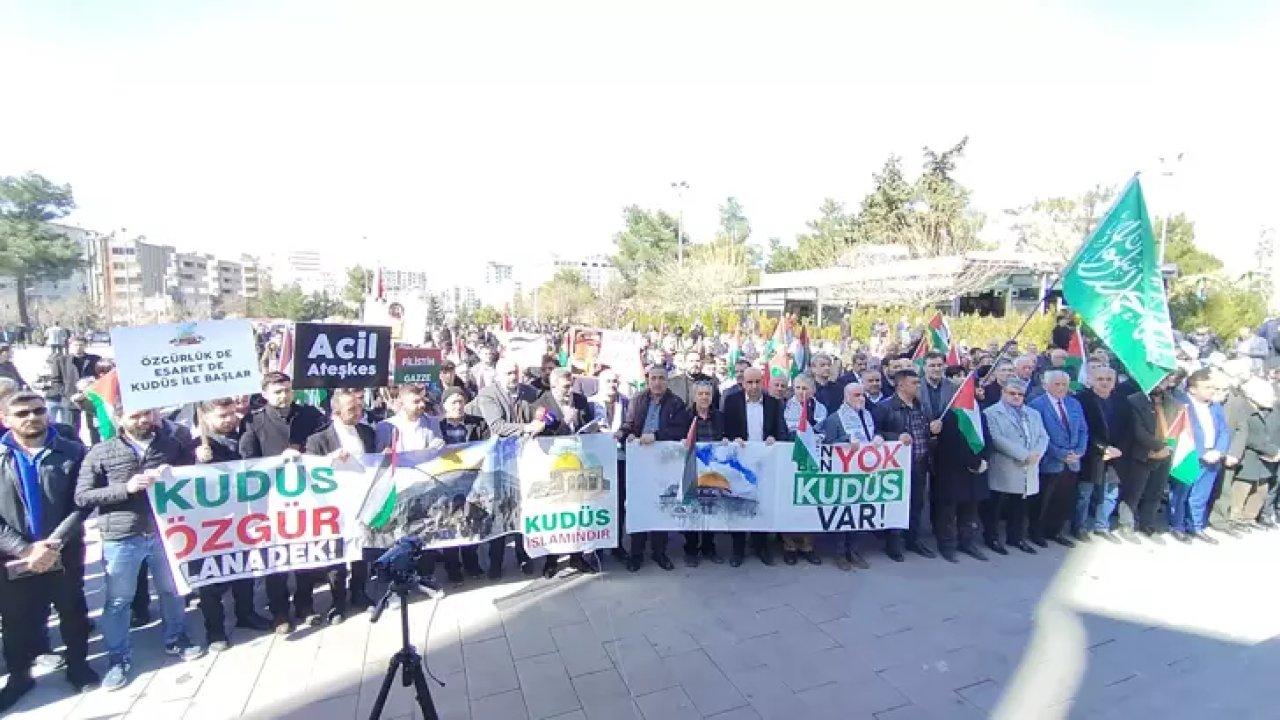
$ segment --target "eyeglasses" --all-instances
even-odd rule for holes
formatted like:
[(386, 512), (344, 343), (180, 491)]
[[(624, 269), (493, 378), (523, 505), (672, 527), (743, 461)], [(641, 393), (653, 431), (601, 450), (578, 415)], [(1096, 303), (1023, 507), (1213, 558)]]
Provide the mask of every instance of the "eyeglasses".
[(9, 414), (18, 419), (23, 419), (33, 415), (37, 417), (43, 416), (47, 414), (47, 408), (43, 407), (37, 407), (29, 409), (11, 411)]

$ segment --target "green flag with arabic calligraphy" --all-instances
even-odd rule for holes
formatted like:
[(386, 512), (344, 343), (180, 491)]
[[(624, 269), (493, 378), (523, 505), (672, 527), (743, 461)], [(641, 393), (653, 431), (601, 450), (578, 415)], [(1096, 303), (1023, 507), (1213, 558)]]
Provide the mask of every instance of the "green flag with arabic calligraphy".
[(1136, 175), (1127, 185), (1110, 210), (1085, 241), (1080, 251), (1062, 275), (1062, 291), (1067, 302), (1116, 356), (1144, 392), (1148, 392), (1175, 367), (1175, 350), (1167, 301), (1157, 257), (1156, 243), (1139, 182)]

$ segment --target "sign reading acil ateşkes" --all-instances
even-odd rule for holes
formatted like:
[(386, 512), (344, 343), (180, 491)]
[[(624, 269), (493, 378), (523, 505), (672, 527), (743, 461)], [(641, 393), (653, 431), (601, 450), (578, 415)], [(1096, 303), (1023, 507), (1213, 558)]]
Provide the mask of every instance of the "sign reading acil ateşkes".
[(297, 323), (295, 330), (295, 346), (293, 382), (295, 388), (349, 388), (378, 387), (387, 385), (391, 343), (391, 329), (385, 326)]

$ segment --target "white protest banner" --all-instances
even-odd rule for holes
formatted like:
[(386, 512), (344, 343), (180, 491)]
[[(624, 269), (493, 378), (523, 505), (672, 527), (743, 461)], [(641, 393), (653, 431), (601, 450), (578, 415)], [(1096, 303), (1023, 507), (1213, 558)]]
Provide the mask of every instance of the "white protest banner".
[(543, 335), (535, 333), (525, 333), (512, 332), (508, 333), (497, 333), (503, 349), (503, 355), (514, 359), (521, 369), (532, 368), (540, 368), (543, 356), (547, 353), (547, 342)]
[(604, 330), (601, 334), (601, 345), (598, 358), (599, 364), (607, 366), (617, 372), (624, 382), (642, 381), (645, 376), (641, 358), (643, 353), (645, 341), (639, 333), (620, 330)]
[(251, 323), (247, 320), (218, 320), (183, 323), (118, 327), (110, 330), (118, 370), (123, 408), (131, 412), (223, 397), (253, 394), (260, 391), (260, 374)]
[(532, 557), (560, 553), (586, 552), (618, 546), (616, 444), (611, 434), (596, 434), (538, 438), (524, 443), (519, 456), (519, 473), (521, 489), (520, 524), (526, 552)]
[(361, 529), (355, 518), (375, 477), (386, 470), (382, 455), (367, 455), (368, 468), (358, 458), (342, 463), (324, 457), (302, 456), (295, 460), (270, 458), (174, 468), (150, 488), (149, 497), (157, 526), (162, 529), (170, 567), (180, 595), (210, 584), (301, 569), (320, 568), (360, 558)]
[(627, 445), (628, 483), (626, 505), (628, 533), (651, 530), (812, 532), (876, 530), (908, 527), (911, 459), (909, 447), (896, 442), (862, 445), (818, 445), (816, 458), (796, 450), (804, 446), (790, 443), (747, 443), (743, 448), (734, 443), (699, 443), (691, 453), (679, 442), (660, 442), (645, 446), (632, 442)]

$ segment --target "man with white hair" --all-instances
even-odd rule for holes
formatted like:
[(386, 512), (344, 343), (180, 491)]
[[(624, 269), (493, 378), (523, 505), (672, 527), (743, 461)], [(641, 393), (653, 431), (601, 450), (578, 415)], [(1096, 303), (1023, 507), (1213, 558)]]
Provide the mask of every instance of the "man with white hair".
[(1245, 452), (1248, 435), (1248, 422), (1254, 411), (1254, 406), (1245, 395), (1242, 386), (1252, 377), (1252, 362), (1247, 358), (1234, 358), (1223, 363), (1217, 370), (1217, 380), (1223, 392), (1222, 402), (1231, 436), (1231, 442), (1223, 458), (1224, 474), (1216, 497), (1210, 509), (1208, 524), (1212, 529), (1230, 537), (1237, 537), (1250, 529), (1250, 524), (1235, 522), (1232, 513), (1232, 491), (1234, 480)]
[(1077, 495), (1077, 483), (1083, 457), (1088, 446), (1088, 431), (1083, 409), (1078, 400), (1069, 395), (1070, 379), (1068, 374), (1060, 370), (1049, 370), (1042, 376), (1045, 394), (1030, 401), (1029, 406), (1039, 412), (1049, 439), (1048, 447), (1040, 461), (1040, 493), (1029, 501), (1029, 536), (1032, 543), (1045, 548), (1049, 539), (1065, 547), (1073, 547), (1075, 543), (1064, 535), (1064, 526), (1072, 512)]
[[(1251, 409), (1246, 421), (1244, 449), (1229, 489), (1224, 488), (1223, 494), (1231, 496), (1230, 513), (1231, 520), (1239, 529), (1250, 528), (1258, 521), (1270, 489), (1277, 482), (1277, 468), (1280, 463), (1280, 413), (1275, 410), (1276, 393), (1273, 384), (1260, 378), (1252, 378), (1244, 383), (1242, 389)], [(1237, 437), (1233, 434), (1233, 447)]]
[(1110, 528), (1110, 519), (1118, 501), (1120, 480), (1117, 465), (1123, 454), (1118, 447), (1122, 420), (1120, 413), (1123, 398), (1116, 394), (1116, 372), (1108, 366), (1100, 365), (1092, 368), (1088, 379), (1089, 387), (1075, 394), (1084, 412), (1088, 437), (1087, 448), (1082, 459), (1073, 524), (1075, 539), (1086, 542), (1095, 534), (1111, 542), (1120, 542)]

